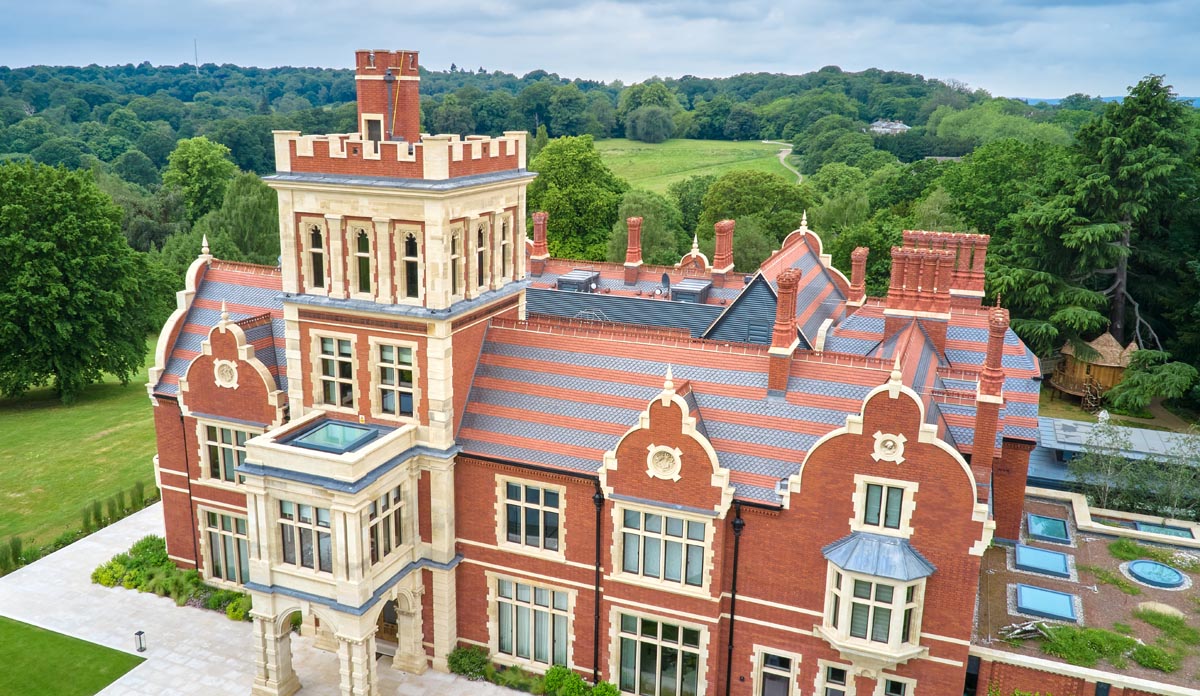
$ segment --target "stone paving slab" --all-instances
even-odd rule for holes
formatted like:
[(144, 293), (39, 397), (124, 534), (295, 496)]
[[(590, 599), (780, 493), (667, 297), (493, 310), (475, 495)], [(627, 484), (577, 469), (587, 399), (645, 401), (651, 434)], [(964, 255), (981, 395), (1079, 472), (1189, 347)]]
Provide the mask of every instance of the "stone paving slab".
[[(120, 588), (106, 588), (90, 582), (91, 570), (147, 535), (165, 533), (160, 502), (0, 579), (0, 615), (136, 655), (133, 634), (140, 629), (146, 633), (145, 661), (99, 693), (103, 696), (249, 695), (253, 678), (251, 623), (234, 623), (220, 613), (191, 607), (177, 607), (171, 599)], [(430, 671), (420, 677), (391, 669), (390, 658), (382, 658), (377, 665), (381, 692), (389, 696), (457, 696), (461, 694), (504, 696), (516, 693), (493, 685), (469, 682), (460, 677)], [(292, 636), (293, 662), (303, 687), (300, 694), (337, 695), (339, 674), (336, 655), (313, 647), (310, 639)]]

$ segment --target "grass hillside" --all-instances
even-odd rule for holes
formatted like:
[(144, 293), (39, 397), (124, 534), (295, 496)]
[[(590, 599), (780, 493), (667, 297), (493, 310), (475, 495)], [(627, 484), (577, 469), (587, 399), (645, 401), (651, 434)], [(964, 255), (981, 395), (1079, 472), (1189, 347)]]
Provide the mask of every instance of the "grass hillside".
[(680, 139), (669, 140), (660, 144), (651, 144), (625, 139), (609, 139), (596, 141), (596, 147), (606, 165), (616, 174), (629, 182), (632, 187), (663, 193), (672, 182), (697, 175), (712, 174), (719, 175), (734, 169), (746, 169), (768, 171), (795, 180), (795, 175), (780, 164), (778, 154), (785, 145), (755, 141), (739, 142)]
[(63, 533), (82, 527), (81, 509), (93, 500), (101, 501), (141, 480), (146, 484), (147, 496), (154, 490), (152, 458), (156, 449), (151, 407), (145, 388), (147, 373), (145, 366), (125, 387), (110, 378), (86, 388), (73, 406), (63, 406), (49, 388), (31, 390), (21, 397), (0, 400), (0, 541), (17, 534), (24, 538), (26, 546), (47, 544)]

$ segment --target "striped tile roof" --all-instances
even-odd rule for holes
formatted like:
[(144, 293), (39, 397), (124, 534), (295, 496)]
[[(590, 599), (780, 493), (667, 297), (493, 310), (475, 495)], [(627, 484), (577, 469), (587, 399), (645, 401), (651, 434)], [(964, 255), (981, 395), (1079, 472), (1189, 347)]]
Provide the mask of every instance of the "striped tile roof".
[(219, 321), (223, 302), (231, 321), (243, 326), (248, 342), (255, 347), (255, 356), (262, 361), (275, 380), (277, 389), (286, 391), (287, 385), (283, 314), (281, 301), (282, 277), (279, 268), (214, 260), (201, 270), (193, 300), (183, 320), (182, 328), (168, 352), (165, 368), (154, 389), (154, 393), (172, 396), (178, 393), (178, 383), (190, 364), (200, 353), (202, 343)]
[(653, 398), (661, 393), (664, 376), (670, 364), (677, 391), (686, 397), (723, 465), (730, 469), (737, 497), (777, 503), (776, 483), (797, 472), (806, 453), (821, 435), (845, 424), (846, 416), (858, 412), (864, 394), (887, 379), (888, 365), (862, 358), (850, 364), (830, 364), (815, 358), (794, 361), (789, 379), (794, 386), (784, 398), (767, 398), (767, 354), (764, 347), (747, 345), (729, 347), (715, 342), (685, 339), (640, 346), (628, 340), (615, 327), (611, 336), (571, 335), (570, 326), (553, 321), (517, 322), (494, 320), (488, 331), (457, 438), (465, 453), (575, 470), (595, 471)]

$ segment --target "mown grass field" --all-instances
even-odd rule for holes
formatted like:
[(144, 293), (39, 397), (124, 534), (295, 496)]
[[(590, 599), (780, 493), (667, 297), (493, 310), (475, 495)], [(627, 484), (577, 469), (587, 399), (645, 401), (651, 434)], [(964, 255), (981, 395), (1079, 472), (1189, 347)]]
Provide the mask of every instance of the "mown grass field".
[[(103, 500), (141, 480), (146, 484), (147, 497), (153, 490), (152, 457), (155, 451), (155, 436), (150, 403), (145, 390), (147, 374), (146, 367), (124, 387), (113, 379), (88, 387), (73, 406), (63, 406), (49, 388), (33, 390), (18, 398), (0, 399), (0, 543), (12, 535), (23, 536), (26, 547), (49, 543), (62, 533), (82, 527), (81, 509), (93, 500)], [(153, 360), (149, 350), (146, 361)]]
[(0, 618), (0, 696), (91, 696), (142, 662), (142, 658), (2, 617)]
[(778, 157), (779, 150), (787, 146), (771, 143), (673, 139), (660, 144), (651, 144), (625, 139), (608, 139), (596, 141), (596, 147), (606, 165), (635, 188), (664, 193), (670, 183), (696, 175), (713, 174), (719, 175), (734, 169), (748, 169), (772, 172), (794, 181), (796, 176), (780, 164)]

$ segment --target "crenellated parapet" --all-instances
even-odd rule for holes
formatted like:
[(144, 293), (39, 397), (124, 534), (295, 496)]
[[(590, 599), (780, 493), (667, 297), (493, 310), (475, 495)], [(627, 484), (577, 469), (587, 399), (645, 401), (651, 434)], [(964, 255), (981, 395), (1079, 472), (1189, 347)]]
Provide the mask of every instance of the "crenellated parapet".
[(422, 135), (418, 142), (397, 141), (378, 141), (364, 138), (361, 133), (318, 135), (301, 135), (299, 131), (274, 131), (277, 173), (305, 173), (359, 177), (437, 180), (526, 169), (526, 133), (522, 131), (506, 132), (502, 137), (443, 135)]

